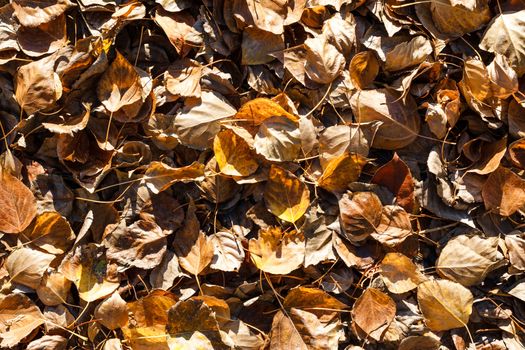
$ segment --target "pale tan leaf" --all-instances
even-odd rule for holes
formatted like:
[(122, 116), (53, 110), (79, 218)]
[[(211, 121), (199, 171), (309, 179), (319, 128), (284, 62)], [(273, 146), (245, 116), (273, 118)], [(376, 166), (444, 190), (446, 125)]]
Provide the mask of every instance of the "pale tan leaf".
[(55, 256), (50, 254), (45, 253), (29, 248), (23, 247), (12, 252), (7, 258), (5, 262), (5, 267), (9, 273), (10, 279), (14, 282), (22, 284), (31, 288), (36, 289), (40, 284), (42, 277), (52, 261), (54, 260)]
[(178, 168), (174, 168), (161, 162), (155, 161), (148, 166), (145, 175), (146, 186), (154, 193), (159, 193), (168, 189), (172, 185), (177, 182), (185, 182), (202, 180), (204, 176), (204, 164), (197, 162), (195, 162), (190, 165)]
[(271, 117), (263, 121), (255, 137), (254, 146), (257, 153), (265, 157), (267, 160), (276, 162), (291, 161), (297, 158), (301, 149), (301, 132), (297, 123), (285, 117)]
[(487, 27), (479, 46), (484, 50), (494, 53), (500, 54), (506, 57), (509, 61), (511, 67), (515, 69), (519, 76), (523, 75), (525, 71), (525, 10), (513, 12), (505, 12), (494, 17)]
[(498, 251), (498, 241), (497, 237), (484, 238), (477, 236), (469, 237), (465, 235), (461, 235), (450, 240), (442, 250), (436, 262), (436, 269), (441, 276), (459, 283), (467, 287), (481, 283), (485, 278), (488, 273), (498, 266), (498, 262), (504, 258)]
[(210, 267), (216, 269), (223, 271), (238, 271), (245, 257), (244, 249), (241, 243), (233, 233), (222, 231), (209, 236), (209, 239), (214, 247), (214, 255)]
[(375, 193), (371, 192), (357, 192), (355, 193), (347, 193), (343, 195), (339, 201), (339, 216), (343, 233), (345, 237), (354, 243), (360, 242), (366, 239), (371, 233), (375, 231), (378, 226), (381, 222), (382, 216), (382, 206), (381, 202)]
[(385, 69), (388, 71), (399, 71), (419, 64), (425, 60), (433, 51), (433, 49), (430, 41), (423, 36), (416, 36), (409, 41), (400, 43), (386, 53)]
[(114, 292), (111, 296), (102, 301), (97, 307), (94, 312), (94, 315), (98, 321), (108, 329), (113, 330), (120, 328), (126, 325), (128, 321), (128, 311), (126, 303), (118, 293)]
[(339, 52), (336, 47), (329, 43), (327, 39), (321, 35), (315, 38), (309, 38), (305, 41), (306, 55), (305, 71), (307, 76), (313, 81), (317, 83), (324, 84), (330, 83), (337, 78), (344, 68), (345, 64), (345, 58), (342, 53)]

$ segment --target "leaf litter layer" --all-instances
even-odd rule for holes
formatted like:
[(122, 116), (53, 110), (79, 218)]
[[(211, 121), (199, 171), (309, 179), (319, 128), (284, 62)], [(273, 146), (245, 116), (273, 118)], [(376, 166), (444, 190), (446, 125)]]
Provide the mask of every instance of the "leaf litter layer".
[(152, 0), (139, 2), (114, 0), (3, 0), (0, 9), (0, 348), (11, 349), (349, 349), (456, 350), (525, 349), (525, 303), (525, 6), (523, 1), (449, 0), (411, 2), (363, 0)]

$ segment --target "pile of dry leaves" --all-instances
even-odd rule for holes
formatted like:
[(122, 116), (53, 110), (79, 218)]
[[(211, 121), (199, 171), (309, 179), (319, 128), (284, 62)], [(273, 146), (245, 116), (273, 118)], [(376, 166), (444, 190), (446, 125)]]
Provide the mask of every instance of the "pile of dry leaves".
[(149, 0), (140, 2), (107, 0), (0, 0), (0, 348), (23, 349), (171, 350), (178, 349), (287, 349), (516, 350), (525, 348), (525, 5), (523, 0), (435, 0), (414, 2), (397, 0)]

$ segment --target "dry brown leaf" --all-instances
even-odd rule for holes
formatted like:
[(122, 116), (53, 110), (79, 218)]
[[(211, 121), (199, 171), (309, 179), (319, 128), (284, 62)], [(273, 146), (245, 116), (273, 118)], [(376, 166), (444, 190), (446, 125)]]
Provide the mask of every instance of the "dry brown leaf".
[(453, 37), (458, 37), (478, 29), (489, 21), (491, 17), (488, 1), (483, 0), (477, 1), (469, 1), (440, 0), (430, 2), (430, 9), (435, 26), (443, 33)]
[(161, 162), (153, 161), (148, 167), (145, 173), (145, 178), (146, 186), (154, 193), (159, 193), (168, 189), (172, 185), (177, 182), (185, 182), (202, 180), (204, 176), (204, 165), (200, 163), (196, 162), (184, 167), (174, 168)]
[(164, 73), (164, 84), (168, 92), (176, 96), (185, 97), (192, 97), (201, 98), (201, 88), (200, 81), (202, 73), (202, 67), (200, 63), (190, 59), (185, 58), (173, 63)]
[(34, 195), (22, 182), (13, 176), (5, 172), (0, 172), (0, 231), (8, 233), (20, 233), (30, 225), (37, 212)]
[(293, 308), (300, 309), (315, 314), (321, 322), (328, 322), (333, 316), (334, 312), (346, 309), (348, 306), (341, 302), (327, 293), (315, 288), (301, 287), (292, 288), (284, 300), (283, 305), (285, 309), (290, 310)]
[(509, 216), (513, 214), (525, 204), (525, 181), (509, 169), (500, 166), (499, 168), (492, 172), (482, 187), (482, 194), (484, 203), (486, 208), (503, 216)]
[(341, 155), (330, 160), (327, 164), (321, 177), (317, 180), (318, 186), (329, 191), (340, 192), (347, 189), (349, 183), (357, 181), (361, 173), (362, 168), (367, 162), (366, 158), (358, 154), (345, 152)]
[(305, 184), (294, 175), (288, 171), (272, 164), (270, 170), (268, 180), (264, 193), (264, 200), (269, 211), (282, 220), (293, 223), (300, 219), (304, 215), (310, 204), (310, 192)]
[(117, 51), (116, 58), (105, 72), (99, 81), (97, 88), (97, 96), (106, 109), (111, 112), (116, 112), (125, 106), (131, 105), (142, 100), (142, 86), (140, 82), (140, 77), (135, 69), (120, 52)]
[(264, 98), (257, 98), (244, 103), (235, 115), (235, 119), (239, 120), (239, 125), (251, 132), (252, 136), (256, 134), (259, 126), (267, 119), (280, 116), (285, 117), (293, 121), (299, 121), (298, 117), (292, 114), (285, 109), (278, 103), (270, 99)]
[(275, 58), (269, 55), (282, 50), (285, 48), (284, 37), (282, 34), (274, 34), (274, 33), (259, 29), (256, 27), (248, 27), (243, 30), (241, 47), (242, 49), (242, 55), (241, 62), (245, 65), (255, 65), (264, 64), (270, 62)]
[(21, 247), (23, 248), (17, 249), (10, 254), (5, 261), (5, 265), (11, 281), (22, 284), (31, 288), (36, 289), (38, 288), (46, 270), (55, 258), (55, 256), (25, 247)]
[(98, 322), (99, 322), (107, 328), (113, 330), (123, 327), (127, 324), (128, 320), (128, 311), (126, 302), (122, 298), (116, 291), (111, 296), (102, 301), (97, 307), (94, 312), (94, 314)]
[(376, 228), (376, 231), (371, 233), (371, 236), (376, 240), (389, 247), (395, 247), (399, 245), (412, 234), (412, 226), (409, 214), (401, 207), (394, 205), (385, 205), (382, 210), (381, 219), (379, 224)]
[(327, 84), (336, 79), (343, 70), (346, 63), (345, 58), (324, 36), (320, 36), (313, 38), (308, 38), (304, 43), (306, 51), (305, 73), (314, 82), (322, 84)]
[(205, 149), (211, 147), (216, 134), (221, 130), (220, 121), (236, 114), (235, 109), (223, 96), (216, 92), (206, 91), (202, 91), (201, 98), (199, 101), (192, 99), (191, 103), (187, 102), (183, 109), (177, 114), (171, 127), (172, 127), (179, 141), (183, 144), (196, 149)]
[(199, 333), (199, 341), (202, 341), (202, 335), (213, 345), (210, 349), (230, 349), (222, 342), (219, 326), (213, 310), (205, 301), (196, 298), (178, 302), (168, 310), (168, 321), (166, 329), (170, 337), (167, 341), (171, 349), (176, 348), (188, 349), (193, 348), (197, 348), (195, 343), (190, 340), (190, 343), (184, 342), (184, 339), (192, 336), (196, 333)]
[(261, 155), (270, 161), (279, 162), (290, 161), (294, 160), (298, 157), (301, 150), (301, 132), (297, 123), (285, 117), (271, 117), (262, 122), (256, 135), (254, 141), (254, 147), (257, 153)]
[(168, 12), (161, 7), (157, 7), (155, 13), (154, 20), (165, 32), (169, 40), (175, 48), (181, 57), (185, 57), (194, 46), (198, 46), (202, 44), (202, 39), (200, 34), (193, 26), (195, 23), (195, 18), (185, 11), (177, 12)]
[(15, 94), (16, 100), (23, 110), (29, 115), (48, 108), (54, 105), (57, 100), (62, 96), (62, 85), (59, 77), (54, 71), (53, 66), (54, 62), (52, 55), (47, 57), (22, 66), (18, 70), (16, 76), (16, 90)]
[(469, 59), (465, 61), (463, 69), (463, 77), (459, 84), (463, 93), (468, 99), (473, 98), (480, 101), (483, 101), (491, 96), (491, 88), (490, 81), (487, 69), (483, 63), (476, 59)]
[(151, 269), (160, 264), (166, 251), (167, 241), (167, 232), (162, 230), (157, 224), (149, 221), (139, 220), (128, 226), (124, 222), (107, 226), (104, 235), (103, 245), (107, 248), (106, 252), (106, 256), (109, 260), (118, 264), (121, 271), (134, 267), (141, 269)]
[(17, 34), (17, 39), (21, 49), (26, 55), (34, 57), (39, 57), (45, 54), (54, 53), (67, 44), (66, 20), (66, 16), (63, 14), (49, 22), (45, 23), (33, 28), (29, 27), (19, 27)]
[(358, 192), (354, 193), (345, 193), (339, 201), (339, 208), (340, 212), (339, 216), (343, 233), (345, 237), (355, 244), (363, 241), (378, 227), (381, 222), (382, 214), (382, 206), (381, 202), (375, 193), (371, 192)]
[(394, 301), (386, 294), (374, 288), (367, 288), (364, 292), (356, 301), (352, 309), (352, 320), (359, 329), (366, 333), (366, 335), (376, 340), (381, 340), (395, 316), (396, 312), (396, 306)]
[(217, 164), (223, 174), (233, 176), (248, 176), (254, 173), (257, 169), (259, 165), (255, 159), (255, 154), (246, 141), (240, 136), (236, 134), (233, 130), (226, 129), (216, 134), (214, 141), (213, 148)]
[(477, 236), (470, 237), (462, 235), (451, 239), (441, 252), (436, 263), (436, 271), (443, 277), (459, 283), (467, 287), (480, 284), (491, 271), (498, 267), (498, 263), (504, 258), (498, 251), (498, 239), (495, 237), (484, 238)]
[(391, 193), (395, 195), (397, 204), (402, 207), (408, 212), (412, 212), (414, 208), (414, 183), (411, 172), (405, 162), (395, 153), (394, 154), (393, 158), (387, 163), (378, 169), (371, 180), (371, 183), (373, 183), (384, 186), (389, 189)]
[(494, 60), (486, 67), (491, 81), (491, 89), (494, 96), (505, 99), (518, 91), (519, 87), (518, 77), (516, 71), (510, 66), (509, 61), (506, 57), (500, 54), (496, 54)]
[(404, 147), (413, 142), (418, 136), (420, 124), (420, 118), (417, 112), (417, 107), (415, 102), (409, 95), (404, 102), (398, 93), (392, 90), (386, 89), (376, 89), (360, 91), (353, 95), (350, 102), (354, 114), (358, 122), (364, 122), (379, 121), (383, 122), (375, 135), (373, 143), (373, 147), (392, 150)]
[(423, 36), (416, 36), (409, 41), (400, 43), (387, 52), (386, 55), (385, 70), (390, 71), (399, 71), (417, 65), (426, 60), (426, 59), (433, 51), (433, 49), (430, 41)]
[(173, 244), (176, 254), (177, 254), (180, 266), (190, 273), (196, 276), (202, 272), (212, 261), (214, 254), (214, 246), (210, 239), (200, 231), (200, 225), (195, 213), (195, 206), (191, 201), (186, 214), (186, 221), (184, 227), (178, 232)]
[(257, 239), (250, 239), (249, 246), (250, 257), (254, 264), (261, 270), (268, 273), (277, 274), (287, 274), (300, 267), (304, 260), (305, 248), (304, 241), (304, 237), (301, 233), (294, 231), (283, 233), (281, 229), (277, 227), (272, 227), (260, 230)]
[(417, 297), (419, 305), (425, 319), (426, 324), (432, 331), (441, 331), (463, 327), (467, 324), (472, 311), (473, 299), (472, 293), (467, 289), (458, 283), (446, 280), (429, 280), (422, 283), (418, 286)]
[(349, 69), (352, 82), (359, 90), (362, 90), (368, 86), (374, 81), (377, 76), (379, 72), (379, 63), (373, 51), (365, 51), (355, 54), (350, 63)]
[(19, 344), (22, 340), (28, 336), (38, 327), (44, 323), (44, 316), (36, 305), (32, 302), (30, 298), (23, 294), (17, 293), (12, 293), (0, 299), (0, 336), (1, 340), (0, 347), (11, 348)]
[(389, 291), (396, 294), (403, 294), (416, 288), (419, 284), (427, 279), (419, 270), (419, 268), (406, 256), (400, 253), (388, 253), (383, 259), (380, 266), (380, 273)]

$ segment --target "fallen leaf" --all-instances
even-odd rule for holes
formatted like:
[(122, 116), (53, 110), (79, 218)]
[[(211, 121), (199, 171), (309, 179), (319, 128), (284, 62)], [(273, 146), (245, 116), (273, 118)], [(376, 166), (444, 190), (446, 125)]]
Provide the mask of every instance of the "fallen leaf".
[(326, 166), (322, 175), (317, 181), (318, 186), (329, 191), (340, 192), (347, 189), (349, 183), (357, 181), (360, 175), (363, 166), (367, 163), (367, 159), (360, 155), (347, 152), (338, 157), (331, 159)]
[(5, 266), (10, 277), (11, 281), (27, 286), (34, 289), (38, 288), (45, 272), (51, 263), (55, 258), (55, 256), (50, 254), (45, 253), (29, 248), (23, 247), (12, 252), (7, 258), (5, 262)]
[(145, 173), (145, 178), (146, 186), (154, 193), (159, 193), (166, 190), (176, 182), (187, 182), (197, 180), (202, 180), (204, 175), (204, 165), (200, 163), (196, 162), (184, 167), (174, 168), (161, 162), (153, 161), (148, 167)]
[(214, 247), (214, 253), (213, 258), (209, 267), (223, 271), (238, 271), (245, 257), (244, 249), (240, 241), (236, 237), (235, 235), (229, 232), (221, 231), (209, 236), (209, 239)]
[(400, 43), (386, 53), (385, 71), (397, 71), (409, 68), (409, 67), (417, 65), (424, 61), (433, 51), (431, 43), (428, 39), (423, 36), (416, 36), (409, 41)]
[(270, 161), (278, 162), (291, 161), (298, 157), (301, 149), (301, 133), (297, 123), (285, 117), (271, 117), (262, 122), (256, 135), (255, 134), (254, 147), (256, 152)]
[(70, 294), (71, 283), (63, 274), (57, 271), (48, 269), (44, 274), (39, 285), (36, 290), (38, 297), (43, 304), (49, 306), (54, 306), (59, 305), (66, 302), (69, 292)]
[(395, 153), (394, 154), (393, 158), (387, 163), (378, 169), (371, 180), (371, 183), (373, 183), (384, 186), (389, 189), (391, 193), (395, 195), (397, 204), (402, 207), (408, 212), (412, 212), (414, 208), (414, 183), (411, 172), (405, 162)]
[(314, 38), (308, 38), (305, 42), (306, 56), (305, 71), (307, 76), (316, 83), (325, 84), (331, 83), (342, 71), (345, 65), (345, 57), (338, 51), (336, 47), (329, 43), (327, 39), (323, 36), (319, 36)]
[(361, 296), (356, 301), (352, 309), (352, 320), (359, 329), (366, 333), (366, 335), (376, 340), (381, 340), (395, 316), (396, 312), (396, 306), (393, 300), (386, 294), (374, 288), (367, 288)]
[(375, 231), (371, 233), (372, 237), (383, 244), (389, 247), (396, 247), (412, 234), (412, 226), (409, 214), (401, 207), (393, 205), (387, 205), (383, 207), (380, 222)]
[(486, 208), (503, 216), (510, 216), (525, 204), (525, 180), (524, 180), (509, 169), (500, 166), (499, 168), (492, 172), (482, 187), (482, 194), (484, 203)]
[(453, 37), (458, 37), (478, 29), (490, 20), (490, 11), (487, 1), (465, 2), (444, 0), (442, 1), (434, 1), (430, 3), (430, 9), (435, 26), (442, 32)]
[(293, 223), (300, 219), (304, 214), (308, 208), (310, 203), (310, 193), (306, 185), (302, 182), (294, 175), (278, 166), (272, 165), (270, 169), (268, 181), (265, 188), (264, 197), (265, 203), (268, 209), (276, 216), (282, 220)]
[(26, 229), (31, 223), (37, 212), (34, 195), (21, 181), (6, 172), (2, 172), (0, 176), (0, 231), (8, 233), (19, 233)]
[(289, 119), (292, 121), (298, 121), (299, 118), (285, 110), (281, 105), (271, 99), (263, 98), (257, 98), (244, 103), (235, 115), (235, 119), (239, 121), (239, 125), (247, 129), (252, 135), (256, 134), (260, 125), (267, 119), (274, 117), (284, 117)]
[(142, 99), (142, 86), (140, 82), (140, 76), (132, 65), (128, 62), (124, 56), (117, 51), (116, 58), (102, 76), (98, 84), (97, 91), (97, 95), (102, 104), (111, 112), (116, 112), (125, 106), (131, 105)]
[(23, 294), (17, 293), (12, 293), (5, 296), (0, 299), (0, 337), (1, 339), (0, 346), (10, 348), (17, 346), (23, 340), (33, 332), (37, 328), (44, 323), (44, 316), (36, 305), (32, 302), (30, 298)]
[(417, 113), (417, 108), (414, 100), (409, 96), (403, 101), (400, 95), (392, 90), (386, 89), (377, 89), (360, 91), (353, 95), (350, 101), (353, 112), (358, 122), (382, 121), (383, 123), (378, 130), (373, 141), (373, 147), (392, 150), (404, 147), (413, 142), (418, 136), (420, 125), (420, 118)]
[(340, 212), (339, 216), (343, 235), (352, 242), (356, 243), (364, 241), (378, 227), (381, 222), (382, 212), (382, 205), (377, 195), (372, 192), (358, 192), (356, 193), (347, 193), (343, 195), (339, 201), (339, 208)]
[(51, 0), (41, 1), (36, 4), (28, 0), (15, 0), (12, 4), (15, 14), (22, 25), (26, 27), (35, 27), (45, 23), (47, 23), (64, 13), (69, 8), (74, 4), (67, 0)]
[(223, 174), (233, 176), (248, 176), (254, 173), (257, 169), (259, 165), (255, 159), (255, 155), (245, 140), (229, 128), (218, 133), (215, 137), (213, 147), (218, 166)]
[(417, 288), (418, 285), (427, 279), (420, 271), (418, 267), (407, 257), (400, 253), (388, 253), (383, 259), (380, 266), (380, 273), (389, 291), (396, 294), (402, 294)]
[(470, 291), (458, 283), (446, 280), (428, 280), (418, 285), (417, 296), (418, 302), (422, 313), (425, 318), (426, 325), (433, 331), (441, 331), (463, 327), (467, 324), (472, 311), (473, 297)]
[[(442, 250), (436, 263), (436, 269), (441, 276), (466, 286), (471, 286), (480, 284), (491, 271), (498, 267), (498, 262), (502, 260), (503, 256), (498, 251), (498, 240), (496, 237), (484, 238), (477, 236), (470, 237), (462, 235), (450, 240)], [(461, 254), (457, 254), (460, 250)]]
[(249, 246), (250, 257), (254, 264), (262, 271), (273, 274), (287, 274), (300, 267), (303, 263), (305, 251), (304, 238), (301, 234), (295, 231), (284, 233), (277, 227), (271, 227), (265, 230), (260, 230), (257, 239), (250, 239)]
[(95, 310), (94, 314), (98, 321), (103, 325), (110, 330), (114, 330), (122, 327), (126, 325), (128, 321), (128, 311), (126, 303), (118, 293), (114, 292), (113, 294), (104, 300), (99, 304)]
[(374, 81), (377, 76), (379, 72), (379, 63), (373, 51), (363, 51), (356, 54), (352, 59), (349, 66), (350, 76), (353, 84), (360, 90), (362, 90), (368, 86)]
[(489, 23), (480, 43), (480, 48), (487, 51), (505, 56), (509, 61), (511, 67), (514, 68), (519, 76), (525, 74), (525, 41), (523, 36), (525, 27), (525, 10), (513, 12), (505, 12), (498, 15)]
[(24, 237), (23, 241), (30, 243), (34, 247), (44, 250), (49, 253), (57, 255), (64, 254), (71, 246), (75, 238), (75, 236), (67, 220), (58, 213), (56, 212), (44, 212), (36, 217), (32, 224), (22, 233)]

